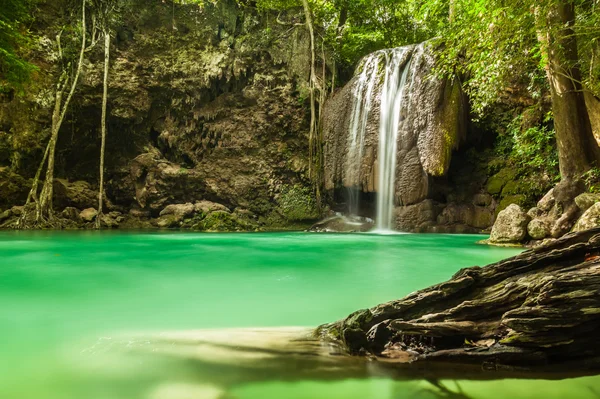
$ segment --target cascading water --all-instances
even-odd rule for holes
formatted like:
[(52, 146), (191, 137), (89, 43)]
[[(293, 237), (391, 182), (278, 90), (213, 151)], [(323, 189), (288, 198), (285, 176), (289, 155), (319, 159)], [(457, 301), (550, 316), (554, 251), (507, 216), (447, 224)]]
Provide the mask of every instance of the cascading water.
[(349, 127), (348, 146), (348, 153), (346, 161), (346, 176), (345, 183), (349, 190), (348, 199), (350, 216), (358, 216), (361, 168), (364, 152), (365, 137), (369, 119), (373, 106), (373, 99), (378, 98), (380, 102), (379, 107), (379, 135), (378, 166), (379, 170), (376, 219), (376, 227), (378, 231), (391, 231), (393, 226), (392, 217), (394, 207), (397, 148), (397, 144), (401, 110), (403, 104), (404, 88), (408, 79), (410, 69), (408, 57), (412, 51), (412, 46), (388, 50), (382, 50), (371, 54), (364, 59), (357, 69), (358, 77), (352, 93), (353, 97), (352, 110)]
[(378, 75), (380, 54), (374, 53), (367, 57), (356, 70), (361, 71), (353, 92), (353, 100), (352, 115), (350, 123), (350, 129), (346, 170), (346, 179), (348, 187), (348, 208), (350, 216), (357, 216), (359, 213), (359, 189), (360, 167), (362, 160), (364, 149), (366, 127), (372, 104), (373, 93)]
[(410, 59), (403, 67), (405, 48), (397, 48), (385, 53), (386, 60), (385, 79), (381, 89), (381, 95), (378, 158), (379, 173), (377, 203), (376, 230), (381, 231), (389, 231), (393, 229), (393, 213), (395, 202), (395, 185), (398, 132), (404, 93), (410, 66)]

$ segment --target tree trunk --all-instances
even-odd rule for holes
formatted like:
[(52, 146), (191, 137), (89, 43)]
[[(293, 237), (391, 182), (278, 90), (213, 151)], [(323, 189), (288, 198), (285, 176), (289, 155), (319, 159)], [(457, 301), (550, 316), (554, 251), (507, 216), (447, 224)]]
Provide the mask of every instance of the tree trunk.
[(594, 165), (600, 158), (600, 150), (593, 136), (589, 118), (586, 107), (581, 82), (581, 72), (578, 65), (578, 56), (577, 43), (573, 28), (575, 20), (575, 9), (572, 1), (554, 2), (549, 11), (545, 22), (541, 21), (538, 13), (538, 21), (544, 25), (538, 29), (538, 38), (547, 57), (546, 73), (550, 84), (554, 121), (559, 158), (560, 173), (563, 179), (577, 179)]
[(36, 209), (36, 222), (42, 222), (52, 219), (53, 215), (52, 203), (53, 191), (54, 168), (56, 145), (60, 128), (77, 85), (83, 62), (86, 40), (85, 0), (82, 0), (82, 43), (77, 67), (75, 76), (72, 82), (70, 90), (65, 103), (61, 106), (62, 94), (57, 97), (57, 107), (61, 108), (60, 114), (57, 116), (56, 107), (53, 117), (52, 131), (49, 143), (49, 148), (46, 173), (45, 179), (40, 196), (40, 200)]
[(597, 344), (600, 322), (600, 228), (567, 235), (545, 246), (524, 252), (514, 257), (483, 267), (477, 266), (460, 270), (449, 281), (412, 293), (404, 298), (353, 313), (341, 321), (321, 326), (316, 332), (323, 340), (333, 342), (351, 354), (366, 355), (371, 354), (384, 361), (439, 363), (473, 364), (487, 370), (517, 370), (577, 372), (600, 369), (600, 348)]
[(308, 28), (310, 37), (311, 59), (309, 83), (311, 116), (309, 135), (309, 175), (311, 179), (313, 178), (314, 160), (314, 142), (317, 122), (316, 113), (316, 107), (315, 84), (316, 77), (315, 64), (315, 39), (311, 11), (307, 0), (302, 0), (305, 16), (307, 28)]
[(103, 208), (104, 175), (105, 144), (106, 140), (106, 112), (107, 106), (108, 84), (109, 59), (110, 55), (110, 33), (107, 28), (104, 32), (105, 42), (104, 51), (105, 55), (104, 64), (104, 78), (103, 91), (101, 125), (101, 140), (100, 163), (99, 177), (98, 210), (96, 221), (96, 227), (101, 228), (101, 219)]

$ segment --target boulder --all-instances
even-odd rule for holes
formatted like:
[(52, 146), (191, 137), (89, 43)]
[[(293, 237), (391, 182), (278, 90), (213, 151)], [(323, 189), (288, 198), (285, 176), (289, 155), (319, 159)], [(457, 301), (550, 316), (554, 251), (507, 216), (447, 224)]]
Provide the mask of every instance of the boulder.
[(219, 211), (230, 212), (230, 210), (225, 206), (221, 204), (209, 201), (203, 200), (204, 201), (197, 202), (194, 204), (194, 208), (195, 212), (201, 212), (205, 214), (207, 214), (215, 211)]
[(585, 212), (577, 221), (572, 231), (577, 232), (581, 231), (586, 230), (600, 226), (600, 202), (597, 202), (588, 209)]
[(534, 219), (530, 221), (527, 227), (527, 231), (530, 237), (536, 240), (540, 240), (545, 238), (550, 235), (550, 230), (547, 223), (541, 219)]
[(586, 193), (584, 193), (579, 195), (575, 198), (575, 202), (582, 212), (584, 212), (590, 208), (593, 205), (598, 202), (600, 202), (600, 194)]
[(192, 216), (196, 210), (194, 205), (191, 203), (186, 203), (184, 204), (174, 204), (166, 206), (160, 213), (160, 216), (169, 215), (174, 215), (181, 218)]
[(80, 214), (81, 219), (82, 219), (86, 222), (90, 222), (94, 220), (98, 213), (96, 209), (94, 208), (88, 208), (83, 210)]
[(498, 243), (502, 244), (507, 243), (517, 243), (523, 241), (527, 235), (527, 228), (530, 218), (522, 209), (521, 207), (515, 204), (511, 204), (507, 208), (500, 212), (492, 228), (490, 239), (490, 243)]
[(538, 207), (534, 207), (528, 210), (527, 214), (533, 219), (543, 216), (543, 212)]

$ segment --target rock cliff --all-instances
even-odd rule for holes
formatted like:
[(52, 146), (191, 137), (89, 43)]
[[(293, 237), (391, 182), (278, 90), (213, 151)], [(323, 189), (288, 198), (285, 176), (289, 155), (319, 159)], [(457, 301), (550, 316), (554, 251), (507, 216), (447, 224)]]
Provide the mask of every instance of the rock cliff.
[[(155, 218), (168, 205), (206, 200), (218, 203), (248, 217), (252, 228), (293, 227), (294, 223), (317, 219), (319, 214), (306, 174), (308, 122), (306, 99), (306, 83), (309, 71), (309, 39), (298, 13), (293, 10), (279, 18), (291, 21), (288, 25), (268, 23), (268, 16), (229, 0), (200, 5), (184, 4), (171, 5), (159, 0), (143, 1), (137, 0), (130, 11), (126, 13), (112, 43), (108, 102), (107, 173), (107, 205), (109, 210), (136, 218)], [(39, 47), (32, 61), (45, 67), (23, 95), (3, 95), (0, 101), (0, 166), (3, 190), (0, 195), (0, 208), (6, 209), (24, 202), (28, 184), (41, 157), (49, 130), (53, 87), (58, 71), (55, 66), (57, 23), (62, 18), (63, 2), (41, 3), (42, 12), (34, 27), (39, 38)], [(102, 89), (102, 49), (97, 45), (87, 52), (81, 80), (59, 137), (56, 175), (68, 181), (86, 180), (93, 190), (97, 185), (101, 93)], [(297, 201), (306, 205), (292, 214), (286, 211), (286, 201)]]

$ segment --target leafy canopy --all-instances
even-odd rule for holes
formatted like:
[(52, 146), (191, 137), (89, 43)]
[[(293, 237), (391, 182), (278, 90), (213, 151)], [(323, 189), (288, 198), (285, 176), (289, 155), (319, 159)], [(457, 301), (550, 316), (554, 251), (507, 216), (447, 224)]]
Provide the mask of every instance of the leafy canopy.
[(33, 5), (34, 0), (3, 0), (0, 10), (0, 91), (5, 91), (11, 88), (21, 88), (23, 83), (27, 81), (31, 73), (37, 70), (37, 68), (23, 59), (23, 56), (30, 47), (31, 43), (25, 23), (30, 21), (31, 18), (29, 13)]

